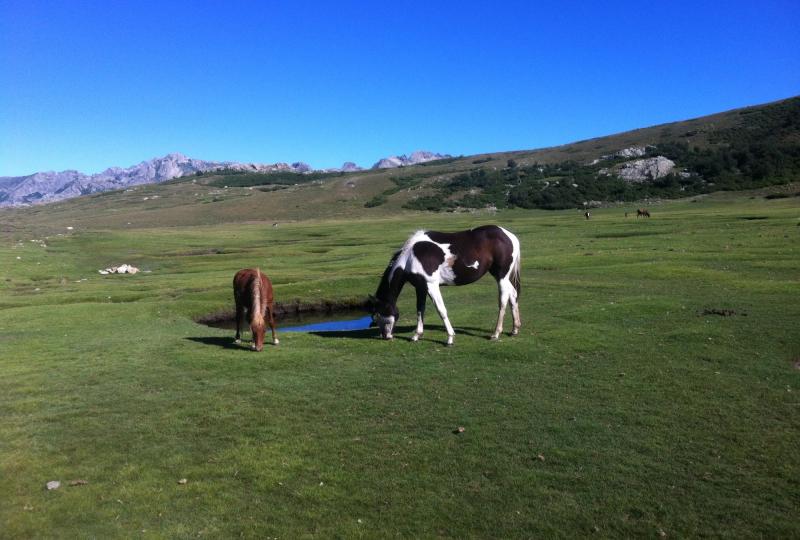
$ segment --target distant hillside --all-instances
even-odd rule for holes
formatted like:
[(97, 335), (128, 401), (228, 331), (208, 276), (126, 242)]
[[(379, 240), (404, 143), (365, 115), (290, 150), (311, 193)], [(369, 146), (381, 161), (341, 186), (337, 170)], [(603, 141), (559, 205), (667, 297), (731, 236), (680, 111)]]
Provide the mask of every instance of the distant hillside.
[(256, 221), (296, 221), (319, 218), (348, 218), (358, 214), (391, 214), (406, 210), (441, 211), (490, 208), (579, 208), (624, 201), (687, 196), (714, 191), (746, 189), (800, 181), (800, 97), (782, 101), (543, 149), (441, 158), (401, 167), (358, 170), (313, 171), (300, 174), (285, 169), (267, 173), (245, 168), (222, 168), (186, 174), (157, 184), (128, 186), (123, 190), (96, 193), (46, 205), (3, 209), (2, 229), (8, 232), (24, 224), (54, 231), (66, 225), (87, 228), (146, 227)]
[[(434, 211), (460, 208), (513, 207), (554, 209), (593, 206), (612, 201), (632, 201), (650, 198), (675, 198), (715, 191), (749, 189), (800, 180), (800, 97), (775, 103), (731, 111), (707, 117), (653, 127), (539, 151), (503, 154), (507, 161), (498, 163), (496, 154), (472, 160), (474, 167), (433, 185), (424, 193), (405, 202), (404, 208)], [(422, 185), (422, 179), (409, 175), (396, 182), (405, 188)], [(396, 191), (392, 188), (366, 204), (375, 207)]]

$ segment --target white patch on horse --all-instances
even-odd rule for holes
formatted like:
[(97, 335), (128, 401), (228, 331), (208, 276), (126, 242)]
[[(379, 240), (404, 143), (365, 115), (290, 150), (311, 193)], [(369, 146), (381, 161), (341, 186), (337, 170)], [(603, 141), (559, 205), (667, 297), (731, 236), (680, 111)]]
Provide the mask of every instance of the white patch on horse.
[(434, 276), (437, 280), (438, 283), (446, 285), (454, 285), (456, 277), (453, 268), (453, 264), (456, 258), (457, 257), (450, 252), (450, 244), (444, 244), (434, 243), (444, 251), (444, 261), (439, 266), (436, 272), (434, 272)]
[[(427, 282), (433, 282), (447, 285), (451, 285), (455, 283), (455, 275), (451, 266), (457, 257), (450, 252), (450, 244), (444, 244), (433, 241), (425, 231), (421, 230), (414, 233), (406, 242), (401, 250), (400, 254), (395, 261), (389, 276), (389, 281), (391, 281), (397, 269), (404, 269), (405, 271), (425, 277)], [(413, 246), (420, 242), (429, 242), (439, 247), (444, 252), (444, 259), (437, 269), (430, 276), (425, 272), (421, 263), (413, 253)]]
[(475, 262), (469, 265), (466, 265), (466, 267), (475, 269), (476, 271), (479, 267), (479, 262), (476, 260)]
[(394, 274), (397, 269), (412, 270), (414, 262), (416, 259), (412, 253), (413, 246), (418, 242), (424, 240), (430, 240), (425, 232), (421, 230), (414, 233), (406, 242), (401, 249), (399, 254), (392, 264), (392, 267), (388, 277), (389, 283), (393, 280)]

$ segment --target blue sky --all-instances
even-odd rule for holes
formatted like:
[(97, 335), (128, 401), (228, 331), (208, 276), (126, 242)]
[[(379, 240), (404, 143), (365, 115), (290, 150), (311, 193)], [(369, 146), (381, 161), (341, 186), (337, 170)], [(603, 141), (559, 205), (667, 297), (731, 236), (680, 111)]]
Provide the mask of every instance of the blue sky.
[(491, 2), (193, 2), (0, 0), (0, 177), (46, 170), (75, 169), (92, 174), (112, 165), (127, 166), (175, 151), (202, 159), (264, 162), (305, 161), (316, 167), (338, 166), (348, 159), (366, 167), (385, 156), (421, 149), (460, 154), (543, 147), (800, 95), (800, 2)]

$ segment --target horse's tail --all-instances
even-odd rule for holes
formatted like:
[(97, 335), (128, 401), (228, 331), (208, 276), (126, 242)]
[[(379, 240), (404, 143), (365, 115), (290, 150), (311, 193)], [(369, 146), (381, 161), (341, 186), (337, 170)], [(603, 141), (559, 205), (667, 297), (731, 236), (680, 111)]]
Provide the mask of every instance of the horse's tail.
[(508, 277), (515, 289), (518, 296), (521, 294), (521, 251), (519, 239), (514, 234), (507, 230), (503, 229), (512, 244), (512, 262)]
[(516, 291), (518, 296), (521, 294), (521, 280), (520, 276), (521, 270), (521, 255), (518, 251), (517, 256), (514, 260), (513, 259), (510, 280)]
[(255, 328), (264, 327), (264, 292), (262, 289), (262, 276), (260, 269), (256, 268), (252, 289), (252, 300), (251, 325)]

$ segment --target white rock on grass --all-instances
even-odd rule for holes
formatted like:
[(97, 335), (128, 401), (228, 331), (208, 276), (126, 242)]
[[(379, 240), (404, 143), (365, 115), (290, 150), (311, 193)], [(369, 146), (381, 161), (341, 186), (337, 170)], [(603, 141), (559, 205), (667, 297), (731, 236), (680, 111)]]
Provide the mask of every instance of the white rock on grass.
[(134, 274), (139, 273), (140, 269), (132, 265), (127, 264), (123, 264), (119, 266), (110, 267), (105, 269), (98, 270), (99, 273), (103, 275), (114, 274)]

